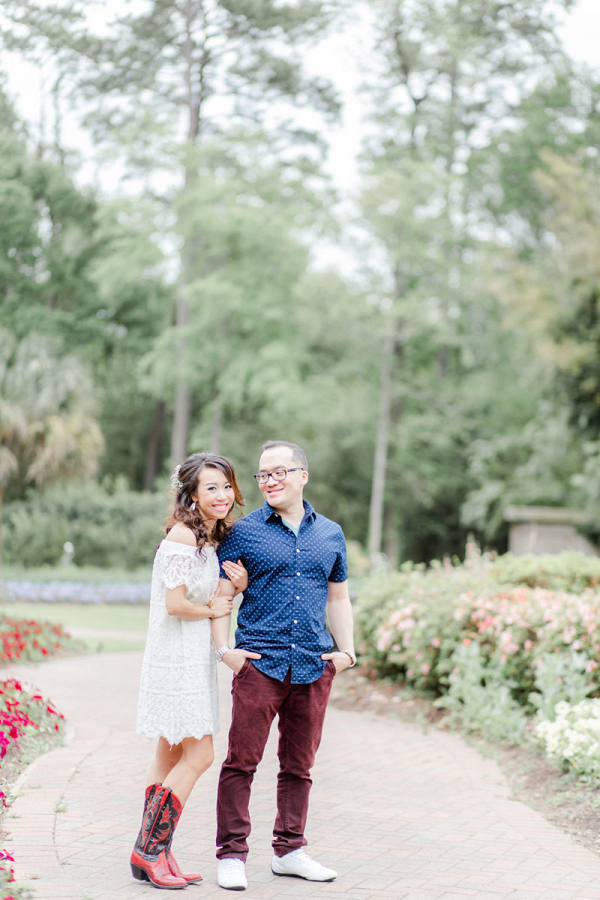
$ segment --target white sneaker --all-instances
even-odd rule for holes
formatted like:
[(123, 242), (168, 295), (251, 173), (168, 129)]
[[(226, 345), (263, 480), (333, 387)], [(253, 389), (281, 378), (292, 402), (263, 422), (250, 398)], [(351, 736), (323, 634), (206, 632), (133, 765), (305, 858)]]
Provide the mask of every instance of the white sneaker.
[(248, 886), (248, 882), (245, 873), (245, 862), (237, 858), (225, 858), (217, 860), (217, 881), (219, 886), (225, 889), (234, 890), (245, 890)]
[(310, 881), (325, 882), (332, 882), (337, 876), (337, 872), (320, 864), (305, 853), (304, 849), (299, 849), (289, 853), (282, 857), (274, 856), (272, 862), (272, 870), (273, 874), (299, 877)]

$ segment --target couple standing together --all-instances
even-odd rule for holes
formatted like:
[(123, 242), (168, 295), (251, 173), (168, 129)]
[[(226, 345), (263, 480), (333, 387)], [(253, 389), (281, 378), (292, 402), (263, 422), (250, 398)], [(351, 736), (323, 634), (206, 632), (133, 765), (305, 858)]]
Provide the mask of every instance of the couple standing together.
[[(303, 850), (312, 769), (334, 674), (355, 663), (351, 606), (348, 591), (345, 540), (340, 526), (315, 512), (302, 495), (308, 476), (306, 456), (298, 446), (282, 440), (265, 443), (255, 477), (265, 501), (261, 508), (233, 523), (234, 507), (244, 504), (231, 463), (221, 455), (195, 453), (175, 472), (175, 506), (154, 562), (147, 643), (142, 667), (137, 732), (159, 740), (148, 777), (142, 824), (131, 858), (133, 876), (162, 888), (176, 889), (201, 880), (200, 874), (183, 874), (171, 851), (174, 830), (195, 782), (214, 760), (212, 735), (218, 731), (217, 659), (233, 670), (232, 715), (227, 756), (221, 768), (217, 801), (217, 881), (222, 888), (241, 891), (247, 887), (245, 868), (250, 830), (249, 804), (252, 779), (262, 756), (273, 719), (279, 715), (277, 811), (273, 832), (272, 873), (331, 882), (337, 873), (312, 859)], [(242, 590), (244, 595), (238, 614), (235, 649), (228, 645), (233, 597)], [(332, 653), (333, 640), (326, 630), (326, 619), (339, 650)]]

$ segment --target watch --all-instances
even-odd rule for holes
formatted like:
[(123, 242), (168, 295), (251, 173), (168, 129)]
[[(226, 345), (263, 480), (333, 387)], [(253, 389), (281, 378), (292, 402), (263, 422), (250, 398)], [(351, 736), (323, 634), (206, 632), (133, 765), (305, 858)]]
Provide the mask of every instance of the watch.
[(351, 663), (350, 667), (352, 667), (356, 665), (357, 658), (354, 652), (347, 649), (341, 649), (340, 652), (344, 653), (350, 657)]
[(216, 650), (216, 654), (220, 663), (223, 659), (223, 657), (230, 649), (231, 651), (231, 646), (225, 645), (220, 648)]

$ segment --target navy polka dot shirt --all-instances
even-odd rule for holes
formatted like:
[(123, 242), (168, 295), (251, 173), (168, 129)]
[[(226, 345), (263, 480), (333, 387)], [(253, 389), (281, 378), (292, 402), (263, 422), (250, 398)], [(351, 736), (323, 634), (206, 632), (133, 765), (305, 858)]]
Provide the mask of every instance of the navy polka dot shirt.
[[(260, 671), (282, 682), (291, 667), (291, 683), (310, 683), (320, 678), (326, 664), (319, 656), (332, 650), (333, 640), (326, 630), (326, 606), (328, 594), (328, 582), (343, 582), (347, 580), (346, 544), (340, 525), (315, 512), (308, 502), (304, 500), (305, 514), (296, 535), (266, 501), (262, 507), (236, 522), (233, 529), (218, 549), (219, 560), (241, 561), (248, 571), (248, 584), (239, 611), (235, 647), (262, 653), (261, 659), (251, 661)], [(222, 568), (220, 577), (228, 578)]]

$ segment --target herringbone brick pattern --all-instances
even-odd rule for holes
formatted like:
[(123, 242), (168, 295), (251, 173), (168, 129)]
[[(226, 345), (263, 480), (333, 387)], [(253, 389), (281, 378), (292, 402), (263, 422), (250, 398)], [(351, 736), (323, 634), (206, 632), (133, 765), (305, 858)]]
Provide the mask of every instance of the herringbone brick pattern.
[[(309, 853), (340, 873), (332, 884), (315, 884), (270, 874), (270, 831), (274, 815), (276, 764), (275, 729), (253, 786), (251, 852), (247, 867), (250, 886), (244, 897), (262, 900), (449, 900), (600, 900), (600, 858), (579, 846), (522, 803), (510, 800), (510, 791), (496, 764), (465, 745), (457, 736), (371, 715), (330, 709), (315, 769), (308, 828)], [(8, 834), (4, 843), (15, 854), (17, 878), (30, 881), (38, 900), (133, 900), (158, 894), (132, 879), (127, 859), (140, 822), (145, 775), (153, 751), (151, 742), (135, 737), (133, 730), (141, 654), (125, 653), (66, 659), (37, 666), (16, 666), (11, 672), (34, 683), (66, 714), (71, 726), (70, 743), (37, 760), (21, 778), (18, 796), (6, 821)], [(214, 812), (219, 763), (225, 753), (229, 703), (228, 671), (220, 667), (223, 730), (216, 740), (216, 764), (199, 782), (183, 814), (174, 845), (181, 867), (203, 871), (204, 882), (184, 889), (189, 900), (231, 897), (215, 884)]]

